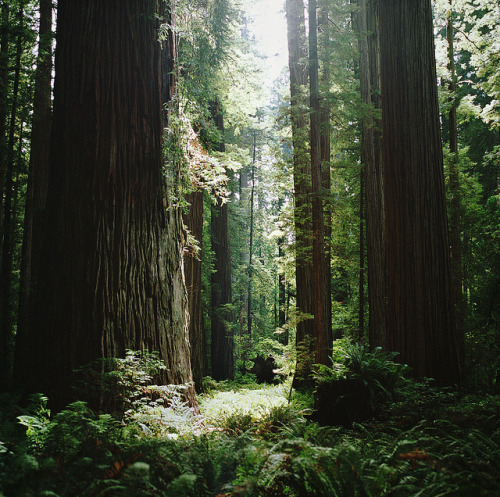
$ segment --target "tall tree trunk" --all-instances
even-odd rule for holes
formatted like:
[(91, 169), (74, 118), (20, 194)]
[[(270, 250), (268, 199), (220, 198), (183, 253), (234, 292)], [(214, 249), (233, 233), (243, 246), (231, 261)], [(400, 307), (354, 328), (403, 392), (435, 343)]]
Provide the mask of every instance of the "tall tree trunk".
[[(199, 252), (192, 250), (184, 252), (183, 261), (188, 303), (190, 354), (191, 366), (194, 384), (197, 391), (201, 391), (203, 386), (204, 364), (206, 352), (201, 299), (202, 281), (201, 256), (202, 252), (204, 207), (204, 195), (202, 190), (196, 190), (186, 196), (186, 200), (190, 205), (188, 212), (183, 217), (183, 221), (187, 228), (198, 244)], [(168, 128), (170, 124), (170, 116), (178, 111), (178, 99), (176, 98), (178, 81), (177, 66), (177, 47), (175, 35), (175, 6), (172, 0), (165, 1), (162, 40), (162, 101), (167, 103), (163, 113), (163, 128)], [(176, 171), (169, 176), (174, 184), (180, 172)]]
[(378, 0), (358, 0), (359, 20), (357, 24), (359, 29), (360, 75), (360, 83), (362, 101), (368, 107), (361, 124), (362, 130), (362, 164), (364, 168), (363, 178), (365, 187), (366, 245), (368, 281), (369, 329), (369, 342), (372, 347), (379, 346), (385, 343), (386, 323), (386, 306), (385, 245), (385, 213), (383, 189), (382, 151), (381, 140), (381, 123), (378, 113), (381, 105), (380, 98), (379, 39), (378, 14)]
[(299, 316), (296, 333), (297, 357), (297, 363), (293, 382), (295, 387), (308, 384), (313, 351), (312, 346), (314, 334), (314, 323), (312, 317), (314, 313), (313, 285), (312, 246), (312, 217), (310, 200), (311, 188), (311, 174), (310, 159), (307, 148), (308, 130), (308, 109), (307, 100), (304, 95), (304, 89), (308, 83), (306, 61), (307, 57), (303, 0), (286, 0), (287, 33), (288, 39), (290, 82), (292, 136), (293, 146), (294, 181), (294, 203), (296, 278), (296, 304)]
[(330, 105), (328, 96), (331, 77), (330, 50), (329, 43), (330, 39), (329, 10), (329, 0), (321, 0), (319, 4), (318, 30), (319, 42), (318, 49), (322, 49), (319, 57), (321, 65), (320, 93), (322, 94), (319, 123), (321, 158), (321, 175), (323, 198), (324, 242), (323, 282), (324, 306), (324, 314), (328, 333), (327, 343), (332, 343), (333, 339), (332, 331), (331, 264), (332, 209), (331, 194), (331, 173), (330, 169), (331, 153)]
[(191, 234), (196, 240), (200, 249), (198, 253), (191, 251), (184, 256), (184, 270), (188, 297), (189, 317), (189, 336), (191, 347), (191, 362), (193, 377), (197, 391), (201, 391), (204, 371), (204, 359), (206, 354), (205, 345), (205, 336), (204, 332), (201, 295), (202, 289), (202, 272), (201, 253), (203, 234), (203, 219), (204, 195), (203, 190), (197, 190), (187, 195), (186, 200), (190, 205), (188, 213), (184, 217), (184, 223)]
[(39, 258), (42, 244), (48, 179), (51, 123), (51, 82), (52, 60), (52, 0), (41, 0), (40, 4), (38, 56), (35, 77), (29, 172), (25, 208), (19, 301), (18, 322), (16, 337), (16, 343), (30, 339), (27, 333), (26, 327), (31, 311), (31, 295), (36, 283), (32, 276), (37, 273), (40, 262)]
[[(216, 204), (212, 206), (211, 219), (211, 242), (214, 255), (214, 272), (211, 278), (211, 321), (212, 325), (211, 336), (211, 355), (212, 377), (216, 380), (232, 379), (234, 375), (234, 340), (232, 332), (232, 312), (228, 307), (232, 302), (231, 271), (231, 260), (230, 253), (228, 203), (217, 197)], [(217, 101), (211, 110), (217, 127), (224, 137), (224, 127), (223, 114)], [(223, 137), (217, 150), (223, 152), (225, 148)]]
[(360, 171), (360, 184), (359, 207), (359, 276), (359, 290), (358, 288), (359, 300), (358, 327), (358, 337), (361, 342), (364, 340), (365, 334), (365, 219), (365, 167), (363, 164)]
[(330, 350), (328, 325), (325, 313), (324, 275), (325, 271), (324, 244), (323, 202), (322, 191), (321, 160), (320, 117), (321, 109), (320, 105), (317, 33), (317, 7), (316, 0), (309, 0), (309, 70), (311, 115), (310, 120), (310, 144), (311, 166), (312, 200), (313, 242), (314, 327), (315, 364), (328, 364)]
[[(169, 383), (185, 383), (192, 380), (188, 339), (186, 292), (182, 272), (182, 245), (181, 218), (178, 210), (168, 208), (162, 175), (161, 52), (158, 40), (157, 2), (150, 0), (79, 1), (59, 0), (54, 99), (54, 119), (44, 247), (44, 265), (40, 268), (36, 303), (31, 324), (31, 340), (19, 354), (18, 379), (27, 390), (45, 392), (56, 408), (62, 407), (71, 397), (71, 373), (77, 367), (100, 357), (122, 356), (126, 349), (158, 351), (167, 367), (162, 380)], [(188, 401), (196, 407), (195, 390), (188, 390)]]
[(430, 0), (380, 0), (380, 57), (382, 97), (383, 143), (387, 297), (387, 336), (384, 344), (386, 349), (400, 351), (402, 361), (412, 366), (415, 375), (433, 377), (441, 383), (456, 383), (460, 378), (459, 346), (457, 340), (452, 290), (445, 198), (442, 150), (439, 122), (432, 16)]
[[(2, 351), (0, 370), (0, 390), (9, 387), (12, 365), (12, 359), (14, 335), (14, 303), (12, 294), (13, 278), (12, 270), (14, 245), (15, 217), (13, 206), (15, 199), (14, 183), (15, 165), (15, 148), (17, 124), (17, 114), (19, 98), (19, 88), (21, 64), (23, 49), (24, 2), (20, 1), (17, 19), (19, 31), (16, 42), (16, 54), (14, 70), (13, 92), (10, 113), (9, 135), (7, 149), (7, 161), (5, 171), (5, 189), (3, 209), (2, 240), (2, 249), (0, 273), (0, 327)], [(21, 145), (21, 137), (18, 133), (17, 138), (19, 148)]]

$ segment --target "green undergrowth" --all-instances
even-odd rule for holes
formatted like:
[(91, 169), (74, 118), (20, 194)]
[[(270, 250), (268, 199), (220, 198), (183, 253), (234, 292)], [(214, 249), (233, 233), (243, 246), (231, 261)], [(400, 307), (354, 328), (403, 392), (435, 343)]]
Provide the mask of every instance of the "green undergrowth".
[(435, 388), (431, 381), (404, 383), (396, 401), (387, 404), (378, 415), (362, 424), (354, 424), (349, 427), (325, 426), (309, 421), (310, 407), (307, 396), (294, 393), (289, 400), (290, 384), (264, 386), (249, 383), (240, 388), (234, 383), (212, 381), (206, 393), (199, 396), (201, 415), (196, 415), (182, 400), (182, 389), (171, 387), (160, 402), (157, 394), (140, 399), (133, 391), (134, 405), (118, 415), (94, 411), (84, 402), (73, 403), (60, 413), (50, 416), (45, 398), (39, 395), (32, 398), (29, 406), (23, 408), (11, 397), (0, 398), (0, 495), (9, 496), (363, 496), (500, 496), (500, 428), (498, 419), (500, 400), (498, 396), (461, 395), (453, 390)]

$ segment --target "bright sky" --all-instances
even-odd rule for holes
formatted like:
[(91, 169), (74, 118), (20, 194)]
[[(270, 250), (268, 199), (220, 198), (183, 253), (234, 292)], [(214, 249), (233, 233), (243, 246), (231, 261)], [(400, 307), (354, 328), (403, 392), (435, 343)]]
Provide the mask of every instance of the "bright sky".
[(287, 66), (288, 62), (286, 21), (284, 9), (285, 0), (250, 0), (249, 13), (254, 22), (250, 27), (251, 31), (255, 34), (259, 49), (262, 54), (267, 56), (268, 75), (267, 82), (270, 86), (276, 78), (280, 75), (282, 68)]

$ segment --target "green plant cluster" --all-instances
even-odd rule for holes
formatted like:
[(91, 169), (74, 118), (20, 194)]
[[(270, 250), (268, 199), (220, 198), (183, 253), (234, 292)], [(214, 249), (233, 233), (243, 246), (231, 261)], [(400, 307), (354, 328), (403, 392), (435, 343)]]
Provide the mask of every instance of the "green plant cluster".
[(360, 380), (369, 396), (370, 405), (373, 411), (382, 403), (396, 398), (398, 390), (406, 383), (405, 375), (408, 369), (407, 365), (395, 362), (398, 353), (383, 351), (380, 346), (371, 350), (365, 345), (352, 342), (347, 339), (338, 339), (334, 344), (331, 359), (332, 365), (315, 364), (313, 376), (318, 385), (345, 380)]
[[(20, 408), (18, 402), (6, 397), (0, 398), (0, 496), (237, 496), (444, 496), (497, 495), (500, 491), (498, 461), (500, 457), (500, 397), (493, 396), (462, 395), (450, 389), (437, 389), (429, 379), (420, 383), (408, 381), (400, 388), (398, 401), (389, 403), (371, 422), (348, 427), (321, 426), (307, 419), (307, 398), (294, 394), (289, 403), (287, 383), (275, 386), (219, 384), (211, 380), (211, 392), (200, 396), (201, 418), (196, 417), (183, 403), (181, 391), (171, 395), (170, 407), (135, 404), (127, 418), (90, 409), (85, 402), (77, 401), (52, 417), (47, 407), (47, 398), (34, 396), (27, 408)], [(140, 389), (148, 374), (138, 370), (130, 384)], [(129, 361), (120, 374), (142, 363), (130, 352)], [(360, 363), (353, 352), (349, 367)], [(164, 421), (170, 408), (170, 426)], [(370, 368), (364, 364), (364, 375)]]

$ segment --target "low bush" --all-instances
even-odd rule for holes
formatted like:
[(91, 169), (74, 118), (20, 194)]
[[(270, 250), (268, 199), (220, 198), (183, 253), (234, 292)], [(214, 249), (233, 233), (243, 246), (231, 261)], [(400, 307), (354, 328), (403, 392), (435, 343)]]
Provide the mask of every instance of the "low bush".
[(20, 408), (15, 399), (0, 398), (0, 495), (7, 497), (62, 496), (197, 496), (341, 496), (394, 497), (427, 496), (488, 496), (500, 494), (500, 473), (497, 462), (500, 457), (500, 396), (463, 396), (451, 390), (434, 387), (430, 379), (419, 383), (408, 380), (399, 388), (396, 401), (386, 401), (378, 415), (364, 424), (352, 423), (348, 428), (340, 426), (321, 426), (305, 417), (310, 399), (294, 392), (289, 403), (289, 385), (238, 388), (226, 383), (221, 391), (214, 384), (210, 393), (200, 396), (202, 417), (194, 416), (182, 400), (182, 391), (175, 387), (160, 387), (170, 405), (158, 403), (136, 403), (126, 416), (94, 411), (86, 402), (76, 402), (52, 417), (43, 396), (33, 397), (28, 408)]

